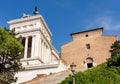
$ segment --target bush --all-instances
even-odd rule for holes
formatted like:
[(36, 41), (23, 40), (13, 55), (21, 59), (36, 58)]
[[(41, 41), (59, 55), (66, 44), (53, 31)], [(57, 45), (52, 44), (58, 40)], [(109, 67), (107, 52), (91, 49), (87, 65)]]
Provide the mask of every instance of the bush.
[[(107, 64), (108, 63), (104, 63), (92, 69), (87, 70), (87, 71), (74, 73), (76, 74), (74, 75), (75, 77), (76, 84), (119, 84), (120, 82), (120, 67), (108, 67)], [(71, 75), (68, 77), (59, 84), (71, 84), (68, 82), (72, 81), (72, 76)]]

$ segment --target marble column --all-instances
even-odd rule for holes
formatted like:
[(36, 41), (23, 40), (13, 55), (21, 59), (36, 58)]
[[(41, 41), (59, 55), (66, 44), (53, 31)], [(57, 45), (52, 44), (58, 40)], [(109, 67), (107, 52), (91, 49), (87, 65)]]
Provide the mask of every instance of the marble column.
[(49, 49), (47, 45), (47, 56), (46, 54), (47, 58), (47, 63), (51, 63), (50, 62), (49, 50)]
[(46, 61), (48, 64), (48, 46), (46, 44)]
[(44, 63), (44, 41), (42, 41), (42, 60)]
[(41, 42), (42, 42), (40, 37), (39, 44), (39, 58), (42, 59), (42, 54), (41, 56), (42, 51), (40, 50), (42, 50), (41, 46), (42, 46)]
[(50, 56), (49, 51), (49, 47), (47, 45), (47, 51), (48, 63), (50, 63)]
[(46, 51), (45, 50), (45, 43), (44, 41), (43, 52), (43, 57), (44, 59), (43, 59), (46, 64), (46, 60), (45, 59), (46, 59), (45, 56)]
[(45, 56), (45, 61), (47, 64), (47, 47), (45, 42), (45, 53), (44, 58)]
[(28, 37), (25, 37), (25, 44), (24, 55), (25, 60), (27, 58), (27, 54), (28, 46)]

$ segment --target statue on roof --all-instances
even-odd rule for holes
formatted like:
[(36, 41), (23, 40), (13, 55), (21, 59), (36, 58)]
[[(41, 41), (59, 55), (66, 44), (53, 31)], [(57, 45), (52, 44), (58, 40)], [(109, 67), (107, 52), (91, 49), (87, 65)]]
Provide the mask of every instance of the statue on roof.
[(30, 15), (23, 13), (22, 17), (24, 18), (29, 17), (30, 17)]
[(37, 15), (39, 12), (37, 8), (37, 6), (35, 6), (35, 8), (33, 12), (34, 15)]

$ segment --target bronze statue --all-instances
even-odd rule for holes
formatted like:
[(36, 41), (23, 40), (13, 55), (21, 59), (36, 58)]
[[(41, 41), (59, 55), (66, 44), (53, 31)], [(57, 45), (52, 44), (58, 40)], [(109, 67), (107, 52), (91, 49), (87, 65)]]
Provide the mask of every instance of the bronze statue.
[(37, 8), (37, 6), (35, 6), (34, 12), (33, 10), (34, 15), (37, 15), (39, 12)]

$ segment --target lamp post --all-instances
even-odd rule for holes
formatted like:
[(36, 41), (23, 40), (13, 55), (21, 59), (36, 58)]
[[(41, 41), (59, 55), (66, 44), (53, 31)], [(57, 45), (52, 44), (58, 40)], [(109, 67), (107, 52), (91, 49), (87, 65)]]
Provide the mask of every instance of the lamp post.
[(75, 79), (74, 75), (76, 64), (75, 66), (74, 61), (70, 66), (71, 71), (73, 74), (72, 78), (73, 76), (73, 84), (75, 84)]

